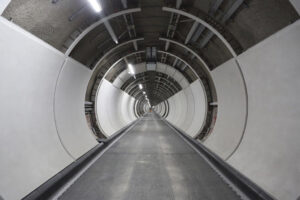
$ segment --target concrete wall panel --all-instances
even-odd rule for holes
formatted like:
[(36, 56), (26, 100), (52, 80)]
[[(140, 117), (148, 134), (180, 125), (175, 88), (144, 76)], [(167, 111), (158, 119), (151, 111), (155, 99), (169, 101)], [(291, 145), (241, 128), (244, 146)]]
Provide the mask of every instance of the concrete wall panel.
[(200, 132), (202, 128), (206, 118), (207, 108), (207, 104), (206, 95), (202, 84), (198, 79), (189, 86), (183, 90), (174, 95), (168, 99), (169, 105), (169, 114), (166, 119), (175, 126), (188, 134), (193, 137), (196, 137)]
[(10, 2), (12, 0), (1, 0), (0, 3), (0, 16), (2, 14)]
[(96, 101), (96, 107), (97, 119), (100, 127), (106, 136), (110, 136), (127, 125), (135, 120), (136, 118), (134, 114), (134, 105), (135, 99), (124, 92), (118, 88), (114, 87), (114, 85), (107, 80), (103, 80), (99, 87), (97, 94)]
[(1, 100), (0, 125), (1, 129), (0, 134), (0, 193), (6, 200), (15, 199), (20, 199), (71, 163), (73, 160), (67, 153), (60, 142), (56, 128), (54, 118), (54, 97), (56, 82), (64, 61), (64, 55), (40, 40), (4, 19), (0, 16), (0, 56), (1, 60), (0, 75), (0, 96)]
[(239, 70), (234, 60), (232, 59), (215, 69), (212, 73), (212, 77), (214, 81), (217, 93), (218, 103), (218, 113), (215, 125), (213, 131), (204, 143), (205, 145), (224, 159), (228, 157), (237, 147), (241, 139), (243, 134), (246, 117), (246, 100), (244, 84)]
[(245, 77), (249, 98), (249, 113), (246, 131), (240, 147), (234, 155), (229, 159), (229, 163), (235, 167), (255, 182), (279, 199), (295, 199), (300, 195), (299, 191), (300, 179), (300, 161), (299, 157), (300, 147), (300, 125), (299, 121), (300, 115), (300, 109), (299, 104), (300, 94), (299, 90), (300, 86), (300, 69), (299, 65), (300, 61), (300, 21), (297, 21), (244, 53), (238, 57), (240, 63)]
[(84, 106), (85, 96), (87, 85), (91, 75), (91, 70), (81, 64), (70, 58), (67, 58), (64, 64), (60, 74), (56, 89), (55, 100), (55, 113), (57, 128), (61, 140), (67, 151), (71, 154), (73, 158), (77, 159), (96, 145), (97, 143), (92, 133), (87, 124), (84, 111)]
[(207, 100), (205, 92), (204, 87), (200, 81), (198, 80), (196, 80), (190, 85), (194, 99), (194, 108), (195, 110), (193, 120), (190, 126), (186, 131), (188, 133), (193, 137), (196, 137), (202, 130), (206, 119), (207, 111)]
[(191, 127), (193, 120), (193, 118), (195, 114), (195, 104), (194, 97), (192, 91), (190, 87), (187, 87), (184, 91), (185, 95), (187, 99), (186, 98), (187, 104), (186, 109), (187, 109), (186, 113), (186, 118), (183, 124), (182, 125), (182, 129), (184, 130), (188, 130), (190, 126)]

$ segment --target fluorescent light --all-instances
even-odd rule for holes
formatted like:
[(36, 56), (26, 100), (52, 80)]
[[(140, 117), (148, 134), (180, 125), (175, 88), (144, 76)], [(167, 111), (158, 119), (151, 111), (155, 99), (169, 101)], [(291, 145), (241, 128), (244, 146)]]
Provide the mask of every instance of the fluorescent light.
[(132, 75), (136, 74), (135, 73), (134, 68), (132, 64), (128, 64), (128, 73)]
[(139, 84), (139, 89), (141, 89), (142, 91), (143, 87), (142, 84)]
[(88, 0), (88, 1), (93, 9), (96, 10), (94, 11), (98, 13), (101, 12), (102, 8), (98, 0)]

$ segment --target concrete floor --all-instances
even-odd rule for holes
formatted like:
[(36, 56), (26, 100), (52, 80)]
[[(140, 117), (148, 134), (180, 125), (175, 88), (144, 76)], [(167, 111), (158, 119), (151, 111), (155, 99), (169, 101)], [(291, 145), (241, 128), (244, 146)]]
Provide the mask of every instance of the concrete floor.
[(182, 200), (196, 200), (203, 199), (207, 200), (226, 199), (234, 200), (239, 198), (231, 189), (189, 145), (169, 127), (153, 113), (146, 115), (141, 121), (120, 139), (109, 149), (58, 199), (64, 200), (73, 199), (121, 200), (156, 200), (160, 199), (164, 200), (175, 199)]

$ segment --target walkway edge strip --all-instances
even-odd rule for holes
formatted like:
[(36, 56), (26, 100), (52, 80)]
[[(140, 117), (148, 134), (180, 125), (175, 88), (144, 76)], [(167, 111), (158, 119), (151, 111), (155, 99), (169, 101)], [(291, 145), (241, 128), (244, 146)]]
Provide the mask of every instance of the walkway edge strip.
[(191, 147), (218, 173), (221, 177), (234, 191), (238, 193), (242, 199), (268, 200), (275, 200), (275, 198), (269, 194), (245, 176), (239, 172), (212, 152), (197, 141), (186, 134), (182, 131), (176, 128), (166, 120), (162, 118), (163, 121), (172, 129)]

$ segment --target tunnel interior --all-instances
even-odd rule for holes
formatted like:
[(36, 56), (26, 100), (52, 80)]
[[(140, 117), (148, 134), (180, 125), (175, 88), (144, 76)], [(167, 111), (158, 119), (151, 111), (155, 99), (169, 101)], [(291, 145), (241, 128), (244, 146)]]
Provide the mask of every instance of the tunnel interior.
[(1, 100), (0, 129), (0, 199), (176, 199), (295, 199), (299, 198), (300, 170), (299, 102), (300, 46), (300, 4), (296, 0), (91, 0), (0, 0), (0, 94)]

